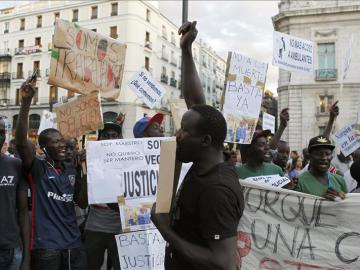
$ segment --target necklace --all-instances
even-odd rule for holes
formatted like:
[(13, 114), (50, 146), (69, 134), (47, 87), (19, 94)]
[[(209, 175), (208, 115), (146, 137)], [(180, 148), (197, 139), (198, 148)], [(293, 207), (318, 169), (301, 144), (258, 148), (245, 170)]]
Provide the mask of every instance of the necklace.
[(51, 164), (47, 159), (46, 161), (49, 166), (50, 164), (50, 168), (52, 168), (57, 175), (60, 176), (60, 175), (56, 169), (55, 168), (53, 164)]

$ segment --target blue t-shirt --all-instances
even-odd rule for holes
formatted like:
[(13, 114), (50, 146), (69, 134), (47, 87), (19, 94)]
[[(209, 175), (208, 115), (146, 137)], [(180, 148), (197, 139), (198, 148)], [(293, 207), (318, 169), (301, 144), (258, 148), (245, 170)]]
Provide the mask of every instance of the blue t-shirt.
[(75, 191), (75, 185), (77, 181), (77, 172), (75, 166), (67, 163), (63, 163), (60, 168), (55, 168), (47, 161), (39, 157), (35, 157), (33, 162), (29, 180), (31, 186), (33, 197), (32, 209), (33, 213), (31, 232), (31, 249), (67, 249), (81, 247), (81, 237), (79, 229), (77, 225), (73, 199)]

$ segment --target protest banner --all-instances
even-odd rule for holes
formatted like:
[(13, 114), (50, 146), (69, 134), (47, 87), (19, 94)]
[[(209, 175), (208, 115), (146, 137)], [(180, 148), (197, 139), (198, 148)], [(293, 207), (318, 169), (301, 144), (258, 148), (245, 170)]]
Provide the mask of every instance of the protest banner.
[(156, 81), (152, 76), (145, 68), (141, 68), (138, 72), (135, 73), (133, 77), (129, 80), (128, 84), (129, 88), (133, 90), (137, 95), (138, 97), (142, 98), (143, 102), (152, 109), (159, 104), (166, 91), (161, 84)]
[(177, 130), (181, 128), (181, 121), (182, 117), (184, 114), (188, 109), (184, 99), (169, 99), (169, 103), (172, 116), (174, 120), (175, 127)]
[(347, 194), (346, 200), (331, 201), (311, 195), (285, 189), (269, 187), (262, 187), (253, 183), (241, 183), (245, 187), (244, 194), (245, 209), (238, 227), (238, 265), (240, 270), (249, 270), (282, 269), (291, 270), (320, 269), (333, 270), (360, 269), (360, 248), (358, 244), (360, 236), (360, 231), (357, 212), (360, 204), (360, 194)]
[(337, 147), (339, 147), (344, 156), (348, 156), (360, 147), (360, 137), (356, 136), (356, 129), (357, 123), (356, 125), (357, 120), (356, 119), (353, 123), (344, 127), (335, 133), (332, 137), (333, 140)]
[(273, 57), (272, 64), (281, 68), (288, 71), (308, 73), (309, 74), (313, 74), (314, 68), (313, 69), (314, 51), (314, 45), (312, 41), (307, 40), (300, 38), (288, 35), (280, 32), (274, 31), (273, 38)]
[(133, 270), (164, 270), (165, 249), (166, 241), (162, 237), (158, 230), (154, 229), (150, 230), (133, 232), (121, 234), (115, 236), (120, 262), (120, 266), (122, 270), (130, 269)]
[(56, 114), (51, 112), (47, 110), (43, 110), (41, 119), (40, 124), (38, 131), (38, 135), (44, 130), (49, 128), (53, 128), (57, 129), (56, 116)]
[(161, 141), (160, 163), (158, 185), (156, 200), (156, 213), (169, 213), (170, 211), (172, 201), (173, 189), (175, 183), (174, 179), (175, 175), (176, 149), (176, 142), (175, 137), (172, 141)]
[(290, 179), (288, 177), (277, 175), (265, 175), (267, 176), (263, 176), (249, 177), (241, 181), (242, 184), (244, 181), (249, 182), (255, 182), (263, 185), (277, 187), (282, 187), (289, 183), (290, 183)]
[(53, 38), (53, 48), (51, 53), (50, 70), (48, 83), (54, 85), (70, 90), (74, 92), (86, 95), (94, 91), (99, 91), (102, 97), (108, 99), (115, 99), (119, 96), (125, 61), (126, 45), (120, 43), (116, 40), (85, 28), (79, 26), (78, 24), (58, 19), (55, 25), (55, 32)]
[(89, 204), (117, 203), (117, 198), (122, 195), (126, 198), (146, 198), (153, 197), (155, 201), (159, 171), (160, 153), (160, 141), (170, 139), (165, 137), (159, 138), (151, 138), (129, 139), (99, 141), (95, 141), (87, 143), (87, 164), (88, 174), (87, 178), (88, 184), (88, 198)]
[(103, 128), (103, 117), (99, 93), (95, 92), (91, 94), (79, 96), (63, 104), (55, 105), (54, 110), (56, 113), (56, 121), (58, 125), (58, 129), (64, 138), (74, 138), (78, 137), (95, 130)]
[(233, 52), (229, 52), (228, 63), (228, 68), (224, 98), (223, 113), (227, 123), (227, 133), (226, 142), (250, 144), (257, 123), (262, 101), (262, 95), (265, 85), (267, 68), (267, 64), (263, 63), (251, 58)]
[(274, 134), (275, 134), (275, 117), (272, 115), (265, 112), (263, 114), (262, 122), (262, 126), (263, 130), (271, 130), (271, 133)]

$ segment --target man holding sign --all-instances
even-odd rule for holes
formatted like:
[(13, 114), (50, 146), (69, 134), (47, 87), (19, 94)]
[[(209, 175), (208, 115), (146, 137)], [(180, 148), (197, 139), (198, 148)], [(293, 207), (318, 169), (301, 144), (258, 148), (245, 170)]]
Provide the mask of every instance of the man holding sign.
[[(181, 44), (186, 60), (184, 58), (184, 73), (188, 75), (190, 70), (194, 73), (188, 77), (187, 88), (184, 92), (185, 100), (190, 109), (184, 115), (181, 122), (181, 127), (177, 133), (177, 159), (182, 162), (193, 162), (193, 166), (187, 174), (177, 194), (171, 216), (171, 223), (169, 214), (155, 214), (155, 204), (152, 210), (151, 217), (154, 224), (168, 243), (165, 256), (165, 269), (236, 269), (236, 259), (237, 227), (244, 207), (242, 190), (234, 166), (228, 163), (224, 162), (223, 145), (226, 135), (226, 122), (221, 113), (212, 107), (204, 105), (204, 100), (199, 87), (197, 73), (191, 58), (191, 45), (197, 35), (196, 22), (183, 24), (178, 33), (183, 34)], [(193, 95), (189, 93), (190, 89), (194, 90)], [(190, 84), (195, 81), (194, 85)]]

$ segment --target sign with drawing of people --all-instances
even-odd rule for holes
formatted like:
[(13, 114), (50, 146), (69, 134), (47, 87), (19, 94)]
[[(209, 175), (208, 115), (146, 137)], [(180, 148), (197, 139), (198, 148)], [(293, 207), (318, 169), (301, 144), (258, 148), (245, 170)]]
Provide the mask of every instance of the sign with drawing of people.
[(227, 134), (226, 141), (234, 143), (246, 144), (250, 143), (257, 124), (259, 114), (261, 109), (262, 95), (265, 85), (267, 69), (268, 65), (251, 58), (231, 51), (228, 58), (228, 67), (227, 78), (223, 108), (223, 113), (226, 120), (228, 129)]

